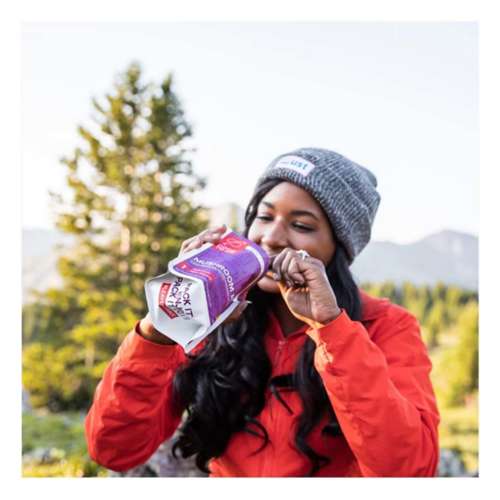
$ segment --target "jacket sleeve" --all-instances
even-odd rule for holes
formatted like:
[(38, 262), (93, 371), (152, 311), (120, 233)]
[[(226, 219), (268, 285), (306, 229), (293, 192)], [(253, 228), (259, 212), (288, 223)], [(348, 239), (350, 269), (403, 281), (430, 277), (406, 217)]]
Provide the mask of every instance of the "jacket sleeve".
[(117, 353), (105, 370), (103, 377), (96, 388), (93, 403), (85, 419), (85, 432), (89, 454), (92, 459), (107, 468), (117, 471), (124, 471), (143, 463), (155, 452), (159, 445), (173, 434), (180, 422), (182, 416), (174, 411), (172, 400), (172, 383), (176, 370), (186, 358), (180, 346), (161, 345), (145, 339), (137, 333), (138, 321), (135, 329), (130, 332), (120, 346)]
[(425, 345), (421, 339), (419, 325), (415, 317), (399, 306), (392, 305), (386, 315), (374, 321), (370, 326), (371, 338), (363, 323), (351, 320), (345, 311), (329, 324), (317, 329), (309, 329), (307, 333), (316, 343), (314, 364), (321, 377), (343, 432), (364, 476), (395, 477), (410, 477), (435, 476), (439, 458), (438, 435), (439, 413), (429, 375), (432, 367)]

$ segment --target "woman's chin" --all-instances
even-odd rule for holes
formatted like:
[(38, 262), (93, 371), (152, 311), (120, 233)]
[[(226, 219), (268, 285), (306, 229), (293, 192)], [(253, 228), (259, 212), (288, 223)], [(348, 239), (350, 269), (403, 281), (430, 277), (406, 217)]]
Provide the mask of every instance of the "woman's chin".
[(267, 293), (280, 293), (280, 290), (277, 282), (268, 276), (264, 275), (257, 283), (257, 287), (261, 290)]

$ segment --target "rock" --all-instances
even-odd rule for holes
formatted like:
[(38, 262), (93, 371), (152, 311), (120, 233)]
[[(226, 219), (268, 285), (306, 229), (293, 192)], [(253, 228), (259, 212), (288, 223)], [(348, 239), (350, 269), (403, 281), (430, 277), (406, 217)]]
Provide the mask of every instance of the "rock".
[(207, 477), (208, 475), (199, 470), (195, 463), (194, 456), (187, 459), (175, 459), (171, 453), (171, 446), (176, 433), (171, 439), (163, 443), (145, 464), (133, 468), (125, 472), (111, 472), (109, 476), (118, 477)]
[(31, 405), (29, 401), (29, 394), (23, 387), (22, 392), (22, 413), (31, 413), (32, 409)]
[(449, 449), (440, 449), (440, 457), (438, 469), (438, 477), (466, 477), (469, 475), (466, 470), (462, 459), (459, 452), (457, 450)]
[(56, 448), (42, 447), (38, 447), (23, 455), (22, 459), (24, 463), (51, 464), (59, 462), (65, 458), (66, 454), (64, 450)]

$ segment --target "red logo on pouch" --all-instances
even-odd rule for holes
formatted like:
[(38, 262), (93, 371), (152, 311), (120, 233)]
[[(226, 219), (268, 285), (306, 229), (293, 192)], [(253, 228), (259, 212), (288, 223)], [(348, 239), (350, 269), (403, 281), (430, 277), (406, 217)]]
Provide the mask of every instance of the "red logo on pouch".
[(238, 239), (234, 234), (230, 234), (223, 239), (214, 247), (219, 251), (234, 254), (239, 253), (247, 247), (247, 242)]
[(160, 288), (159, 295), (159, 307), (172, 319), (178, 317), (176, 313), (166, 306), (165, 301), (172, 283), (168, 282), (163, 282)]

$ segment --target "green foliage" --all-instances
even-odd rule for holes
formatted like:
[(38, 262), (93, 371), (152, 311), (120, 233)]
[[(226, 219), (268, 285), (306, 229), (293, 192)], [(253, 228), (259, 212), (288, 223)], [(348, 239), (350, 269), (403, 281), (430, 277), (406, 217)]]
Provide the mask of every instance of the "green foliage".
[(108, 476), (107, 470), (99, 466), (88, 457), (83, 426), (84, 415), (79, 413), (67, 413), (59, 415), (37, 413), (39, 414), (23, 414), (22, 430), (23, 434), (23, 477), (75, 477)]
[(440, 337), (456, 324), (465, 306), (470, 303), (477, 304), (478, 296), (476, 292), (460, 289), (454, 286), (447, 286), (440, 282), (434, 287), (424, 286), (418, 287), (410, 283), (404, 283), (400, 288), (390, 281), (376, 284), (368, 283), (362, 284), (363, 290), (376, 297), (385, 297), (395, 303), (404, 307), (416, 316), (420, 323), (424, 340), (430, 352), (437, 348), (441, 343)]
[(119, 75), (111, 91), (102, 99), (93, 99), (93, 124), (78, 127), (80, 145), (69, 155), (62, 159), (67, 188), (64, 195), (51, 192), (59, 230), (76, 235), (74, 248), (58, 260), (58, 268), (63, 281), (63, 287), (38, 294), (36, 301), (23, 309), (23, 385), (29, 391), (33, 407), (45, 406), (56, 411), (88, 407), (96, 385), (101, 376), (105, 365), (113, 355), (126, 334), (147, 311), (144, 296), (144, 283), (147, 278), (164, 272), (169, 260), (176, 256), (182, 241), (202, 230), (207, 224), (203, 207), (194, 204), (193, 196), (204, 184), (204, 180), (194, 173), (189, 156), (192, 150), (188, 142), (192, 133), (173, 89), (173, 80), (170, 74), (160, 84), (142, 83), (140, 66), (132, 63), (125, 72)]
[(38, 448), (52, 448), (61, 449), (68, 453), (77, 453), (86, 451), (86, 445), (83, 430), (83, 424), (84, 414), (73, 412), (68, 412), (64, 414), (56, 415), (40, 411), (35, 413), (24, 413), (22, 420), (23, 443), (22, 448), (23, 455)]
[(57, 346), (62, 346), (68, 341), (66, 332), (76, 325), (82, 313), (83, 309), (78, 303), (78, 294), (69, 287), (63, 290), (51, 289), (43, 293), (36, 292), (36, 301), (25, 305), (22, 312), (23, 346), (33, 342), (41, 342)]
[(29, 344), (23, 351), (23, 387), (29, 387), (31, 404), (36, 407), (46, 406), (55, 411), (65, 409), (68, 398), (72, 399), (79, 389), (80, 381), (74, 370), (69, 369), (75, 362), (76, 349), (72, 344), (57, 350), (53, 346), (37, 342)]
[(474, 392), (469, 395), (466, 405), (455, 407), (441, 409), (440, 442), (440, 447), (458, 451), (464, 462), (466, 468), (469, 472), (478, 471), (478, 418), (477, 393)]
[(448, 323), (448, 318), (446, 312), (445, 305), (441, 300), (437, 300), (431, 308), (426, 319), (426, 324), (427, 334), (425, 340), (430, 351), (438, 346), (438, 334)]
[(48, 463), (40, 463), (36, 461), (26, 461), (23, 465), (23, 477), (93, 477), (97, 476), (102, 477), (107, 477), (108, 473), (106, 469), (101, 468), (94, 462), (84, 456), (77, 456), (75, 455), (67, 457), (63, 454), (62, 458), (56, 459)]
[(439, 364), (436, 368), (437, 376), (441, 378), (436, 385), (436, 389), (444, 406), (458, 406), (464, 404), (467, 396), (478, 388), (478, 308), (476, 303), (470, 303), (464, 307), (460, 314), (457, 322), (456, 345), (443, 352)]

